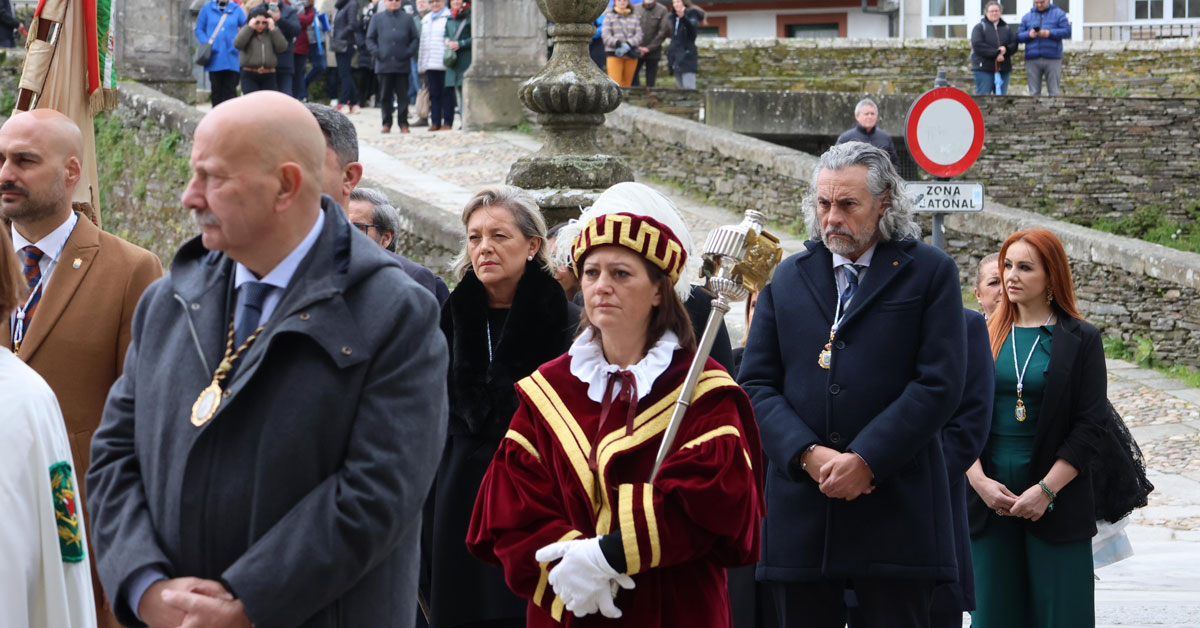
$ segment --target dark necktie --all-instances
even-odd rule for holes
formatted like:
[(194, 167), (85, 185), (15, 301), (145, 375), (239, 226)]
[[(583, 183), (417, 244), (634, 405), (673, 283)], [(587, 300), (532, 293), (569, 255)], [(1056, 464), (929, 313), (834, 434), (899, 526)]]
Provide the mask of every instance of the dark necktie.
[(240, 347), (253, 332), (259, 327), (263, 312), (263, 303), (273, 286), (260, 282), (246, 282), (240, 289), (242, 293), (241, 309), (236, 320), (234, 338), (234, 350)]
[(34, 291), (27, 300), (24, 311), (24, 317), (21, 323), (22, 338), (27, 329), (42, 295), (42, 287), (40, 283), (42, 275), (39, 263), (44, 256), (43, 252), (34, 246), (30, 245), (21, 249), (23, 256), (23, 273), (29, 289)]
[(844, 264), (842, 267), (847, 284), (842, 293), (843, 308), (847, 308), (857, 289), (859, 282), (859, 273), (862, 266), (854, 264)]

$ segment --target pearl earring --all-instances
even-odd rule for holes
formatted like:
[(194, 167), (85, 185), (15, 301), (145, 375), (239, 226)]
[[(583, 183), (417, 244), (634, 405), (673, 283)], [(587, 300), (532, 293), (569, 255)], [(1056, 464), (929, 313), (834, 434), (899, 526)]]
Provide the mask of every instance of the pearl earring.
[(528, 257), (527, 255), (527, 261), (532, 261), (534, 256), (533, 255), (529, 255)]

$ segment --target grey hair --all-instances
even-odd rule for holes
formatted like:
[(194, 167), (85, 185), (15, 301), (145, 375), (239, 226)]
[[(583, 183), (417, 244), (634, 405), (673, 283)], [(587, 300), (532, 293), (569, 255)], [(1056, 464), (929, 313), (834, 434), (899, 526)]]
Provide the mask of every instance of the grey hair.
[[(536, 264), (547, 273), (553, 275), (553, 267), (550, 262), (546, 248), (547, 232), (545, 221), (540, 209), (531, 195), (523, 189), (509, 185), (495, 185), (482, 188), (468, 201), (461, 214), (461, 221), (465, 229), (473, 213), (483, 207), (501, 207), (510, 211), (519, 230), (526, 239), (538, 238), (542, 243), (534, 257)], [(451, 262), (450, 268), (455, 278), (461, 280), (470, 268), (470, 260), (467, 240), (464, 236), (462, 249)]]
[(386, 249), (392, 252), (396, 252), (397, 240), (396, 236), (400, 229), (400, 223), (399, 212), (382, 192), (369, 188), (358, 187), (351, 191), (349, 201), (360, 201), (368, 203), (372, 206), (372, 223), (378, 226), (379, 232), (392, 232), (393, 236)]
[(317, 121), (325, 139), (327, 147), (333, 149), (337, 157), (339, 167), (344, 168), (350, 163), (358, 161), (358, 143), (356, 130), (353, 124), (346, 116), (330, 107), (319, 103), (305, 103), (305, 106)]
[(806, 226), (810, 238), (822, 239), (820, 223), (817, 213), (817, 182), (823, 169), (838, 171), (855, 166), (866, 166), (868, 173), (867, 182), (869, 194), (877, 198), (886, 193), (889, 199), (889, 206), (880, 219), (878, 225), (880, 240), (884, 241), (921, 238), (921, 230), (913, 218), (914, 207), (903, 180), (895, 170), (887, 153), (878, 148), (864, 142), (849, 142), (833, 146), (822, 155), (813, 173), (809, 188), (802, 201)]
[(875, 109), (878, 114), (879, 109), (877, 104), (872, 99), (868, 98), (864, 98), (857, 103), (854, 110), (854, 115), (857, 116), (861, 111), (864, 106), (870, 106)]
[(984, 14), (990, 6), (995, 5), (1001, 7), (1001, 11), (1003, 14), (1003, 8), (1001, 4), (998, 0), (990, 0), (986, 2), (983, 8)]

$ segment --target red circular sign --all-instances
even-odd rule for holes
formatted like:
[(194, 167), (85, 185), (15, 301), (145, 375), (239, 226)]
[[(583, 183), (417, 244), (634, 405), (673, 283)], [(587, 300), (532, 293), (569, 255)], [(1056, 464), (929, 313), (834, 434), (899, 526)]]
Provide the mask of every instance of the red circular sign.
[(951, 87), (939, 87), (922, 94), (913, 104), (908, 113), (905, 123), (905, 138), (910, 154), (921, 168), (936, 177), (952, 177), (963, 173), (971, 167), (980, 155), (984, 140), (984, 124), (981, 111), (973, 99), (964, 91)]

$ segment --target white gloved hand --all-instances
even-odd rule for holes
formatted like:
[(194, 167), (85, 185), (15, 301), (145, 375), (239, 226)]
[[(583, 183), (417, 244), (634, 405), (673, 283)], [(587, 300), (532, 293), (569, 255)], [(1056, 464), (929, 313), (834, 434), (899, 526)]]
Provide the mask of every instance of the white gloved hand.
[(609, 618), (619, 618), (623, 615), (613, 602), (618, 588), (633, 589), (635, 585), (632, 577), (616, 572), (607, 561), (599, 545), (599, 537), (581, 540), (562, 541), (545, 546), (536, 552), (535, 557), (540, 563), (562, 559), (549, 573), (548, 582), (564, 603), (565, 608), (580, 617), (597, 612)]

